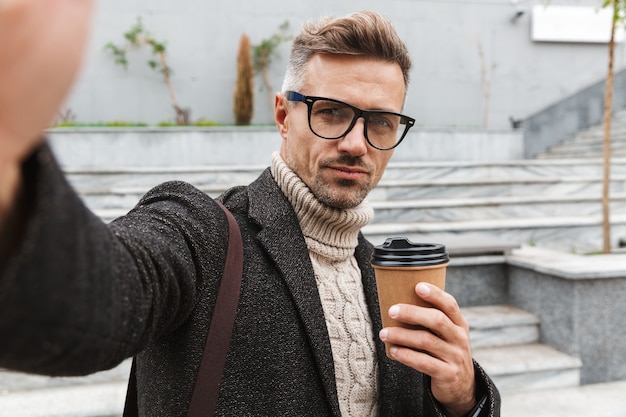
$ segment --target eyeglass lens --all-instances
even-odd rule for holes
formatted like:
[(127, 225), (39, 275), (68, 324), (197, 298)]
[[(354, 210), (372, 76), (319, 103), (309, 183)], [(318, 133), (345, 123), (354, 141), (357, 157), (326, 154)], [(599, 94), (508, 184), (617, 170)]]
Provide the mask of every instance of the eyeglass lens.
[[(315, 134), (327, 139), (337, 139), (346, 135), (356, 122), (357, 110), (343, 103), (323, 99), (319, 99), (310, 104), (310, 127)], [(372, 146), (383, 149), (393, 148), (403, 137), (408, 121), (405, 117), (392, 113), (381, 111), (369, 111), (363, 114), (365, 121), (365, 135)]]

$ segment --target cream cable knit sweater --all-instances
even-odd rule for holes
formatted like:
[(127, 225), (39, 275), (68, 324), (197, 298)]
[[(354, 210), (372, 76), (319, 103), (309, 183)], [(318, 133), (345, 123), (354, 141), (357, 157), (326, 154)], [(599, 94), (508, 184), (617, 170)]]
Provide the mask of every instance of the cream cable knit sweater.
[(373, 219), (373, 209), (365, 202), (356, 208), (345, 210), (333, 208), (322, 204), (302, 181), (285, 163), (277, 151), (273, 156), (271, 171), (276, 181), (295, 209), (308, 247), (324, 312), (332, 349), (340, 408), (343, 416), (377, 416), (377, 364), (375, 360), (374, 337), (362, 287), (361, 274), (353, 254), (358, 242), (358, 231)]

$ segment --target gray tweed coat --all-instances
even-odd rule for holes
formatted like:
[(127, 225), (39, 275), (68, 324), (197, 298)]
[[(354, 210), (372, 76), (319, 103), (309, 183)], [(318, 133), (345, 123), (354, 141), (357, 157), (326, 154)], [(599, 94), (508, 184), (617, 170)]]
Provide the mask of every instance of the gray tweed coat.
[[(18, 246), (0, 269), (0, 366), (48, 375), (81, 375), (113, 367), (129, 356), (138, 355), (138, 389), (140, 414), (151, 417), (178, 417), (186, 414), (225, 259), (227, 224), (224, 214), (209, 196), (183, 182), (168, 182), (148, 192), (131, 212), (107, 226), (86, 209), (64, 178), (46, 145), (25, 164), (24, 171), (29, 188), (27, 222)], [(295, 213), (267, 169), (253, 184), (226, 192), (222, 198), (240, 223), (244, 245), (244, 274), (237, 316), (220, 393), (217, 414), (223, 416), (339, 416), (332, 355), (321, 304), (307, 250)], [(381, 416), (441, 416), (425, 376), (386, 358), (383, 344), (377, 338)], [(369, 264), (372, 247), (361, 235), (355, 255), (362, 270), (364, 289), (376, 335), (381, 327), (373, 272)], [(476, 363), (478, 383), (489, 394), (490, 416), (499, 415), (499, 394), (492, 383)]]

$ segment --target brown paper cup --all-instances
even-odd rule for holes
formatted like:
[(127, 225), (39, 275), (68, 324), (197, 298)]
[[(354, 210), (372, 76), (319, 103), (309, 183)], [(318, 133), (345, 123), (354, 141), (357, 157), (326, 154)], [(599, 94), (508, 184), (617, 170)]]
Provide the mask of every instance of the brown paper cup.
[[(421, 328), (418, 326), (414, 326), (394, 320), (389, 317), (388, 311), (390, 307), (396, 304), (409, 304), (430, 307), (431, 305), (422, 300), (415, 292), (416, 285), (420, 282), (427, 282), (445, 290), (446, 268), (448, 263), (426, 266), (413, 266), (405, 267), (372, 265), (375, 270), (381, 316), (383, 327), (401, 327), (413, 329)], [(389, 344), (386, 343), (387, 356), (391, 357), (389, 350)]]

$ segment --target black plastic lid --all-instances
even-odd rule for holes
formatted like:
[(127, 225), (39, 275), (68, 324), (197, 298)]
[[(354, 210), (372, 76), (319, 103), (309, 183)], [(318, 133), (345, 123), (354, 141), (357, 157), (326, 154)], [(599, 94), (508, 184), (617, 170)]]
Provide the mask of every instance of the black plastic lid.
[(449, 257), (444, 244), (418, 243), (414, 243), (405, 237), (394, 237), (388, 239), (381, 245), (375, 247), (372, 264), (383, 266), (399, 267), (422, 266), (426, 266), (444, 264), (449, 262)]

